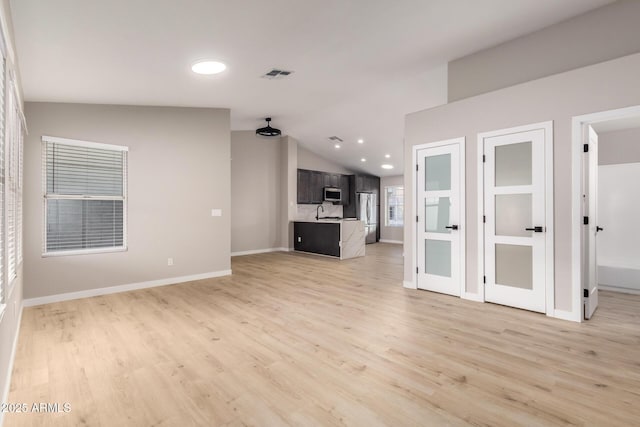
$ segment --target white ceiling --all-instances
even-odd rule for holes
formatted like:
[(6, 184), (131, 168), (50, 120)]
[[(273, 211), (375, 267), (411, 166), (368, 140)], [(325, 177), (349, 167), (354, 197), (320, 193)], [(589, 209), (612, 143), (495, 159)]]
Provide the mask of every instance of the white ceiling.
[[(307, 149), (349, 168), (379, 175), (401, 175), (404, 114), (446, 103), (446, 62), (528, 33), (610, 2), (606, 0), (333, 0), (312, 1), (290, 0), (95, 0), (11, 0), (11, 4), (25, 100), (44, 101), (230, 108), (232, 130), (246, 130), (264, 126), (265, 116), (273, 116), (273, 126), (298, 139)], [(193, 62), (204, 58), (224, 61), (229, 69), (216, 77), (196, 76), (189, 70)], [(273, 67), (295, 71), (290, 77), (278, 81), (259, 78)], [(335, 134), (346, 141), (338, 151), (327, 138)], [(380, 168), (388, 152), (395, 169), (386, 172)], [(363, 145), (356, 144), (358, 138), (366, 139)]]
[(640, 128), (640, 114), (635, 116), (626, 117), (618, 119), (610, 120), (594, 123), (591, 125), (596, 132), (600, 134), (625, 130)]

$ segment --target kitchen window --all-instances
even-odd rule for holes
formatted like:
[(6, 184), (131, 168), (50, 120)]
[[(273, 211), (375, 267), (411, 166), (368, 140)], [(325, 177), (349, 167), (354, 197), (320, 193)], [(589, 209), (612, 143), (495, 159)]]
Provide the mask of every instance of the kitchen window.
[(44, 256), (81, 254), (100, 252), (109, 252), (126, 250), (127, 174), (127, 147), (43, 136), (43, 169), (45, 176), (43, 180), (44, 190), (44, 221), (43, 252)]
[(389, 186), (385, 188), (386, 212), (385, 225), (391, 227), (403, 227), (404, 205), (404, 190), (403, 186)]

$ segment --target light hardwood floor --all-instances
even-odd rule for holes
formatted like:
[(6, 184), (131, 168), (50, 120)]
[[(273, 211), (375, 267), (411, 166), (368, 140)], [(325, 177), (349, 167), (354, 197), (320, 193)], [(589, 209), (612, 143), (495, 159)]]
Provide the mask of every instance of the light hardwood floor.
[(408, 290), (401, 287), (402, 262), (400, 245), (380, 244), (367, 246), (367, 257), (342, 261), (302, 254), (274, 253), (233, 258), (233, 276), (59, 303), (25, 309), (9, 397), (10, 402), (70, 402), (72, 412), (55, 414), (6, 414), (6, 426), (149, 426), (294, 425), (415, 426), (473, 425), (480, 426), (551, 425), (638, 426), (640, 422), (640, 297), (601, 292), (601, 307), (592, 321), (580, 324), (548, 318), (543, 315), (421, 291)]

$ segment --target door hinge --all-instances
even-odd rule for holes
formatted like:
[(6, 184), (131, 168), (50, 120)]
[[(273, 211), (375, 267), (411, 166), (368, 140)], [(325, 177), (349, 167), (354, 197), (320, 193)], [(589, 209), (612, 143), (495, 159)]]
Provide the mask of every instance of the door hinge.
[(483, 283), (487, 284), (486, 283), (486, 276), (483, 276)]
[(416, 272), (418, 275), (419, 271), (419, 269), (417, 266), (416, 268)]
[(487, 216), (483, 215), (483, 223), (486, 223), (486, 217)]
[(482, 159), (483, 163), (486, 162), (486, 155), (483, 154)]
[(583, 219), (583, 223), (584, 225), (588, 225), (589, 223), (589, 218), (588, 216), (584, 216)]
[(419, 222), (419, 216), (416, 216), (416, 222)]
[(588, 289), (584, 289), (583, 291), (583, 295), (585, 298), (589, 298), (589, 293)]
[(419, 169), (419, 165), (417, 163), (416, 165), (416, 171), (420, 170)]
[(588, 144), (584, 144), (583, 146), (583, 150), (585, 153), (589, 152), (589, 146)]

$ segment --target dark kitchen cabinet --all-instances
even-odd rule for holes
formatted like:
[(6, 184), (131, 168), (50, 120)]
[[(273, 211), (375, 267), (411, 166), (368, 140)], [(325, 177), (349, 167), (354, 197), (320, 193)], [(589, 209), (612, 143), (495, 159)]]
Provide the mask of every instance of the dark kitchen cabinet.
[(340, 223), (321, 223), (299, 222), (294, 222), (294, 250), (308, 252), (332, 256), (340, 257)]
[[(345, 206), (350, 204), (350, 177), (347, 175), (340, 175), (339, 178), (340, 183), (339, 187), (341, 190), (341, 196), (342, 200), (340, 204)], [(345, 213), (343, 217), (347, 217)]]
[(323, 202), (324, 174), (323, 172), (315, 171), (311, 171), (310, 188), (310, 199), (309, 203), (314, 204), (320, 204)]
[(340, 180), (340, 174), (326, 173), (324, 173), (324, 187), (326, 187), (339, 188)]
[(311, 174), (309, 170), (298, 169), (297, 174), (297, 204), (307, 204), (311, 203)]
[(322, 204), (324, 197), (324, 187), (341, 188), (342, 202), (335, 204), (347, 205), (351, 199), (350, 198), (351, 187), (348, 175), (301, 169), (297, 169), (297, 204)]

